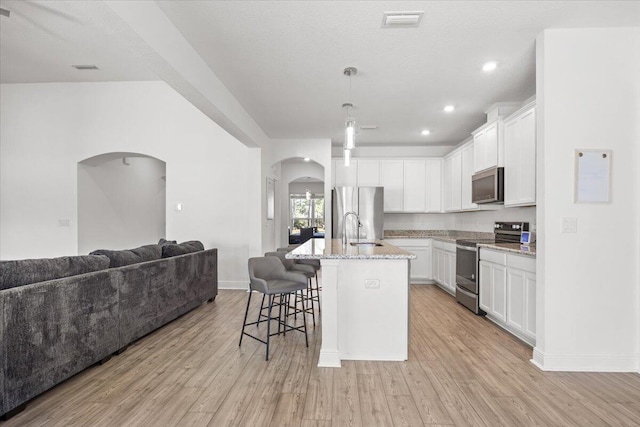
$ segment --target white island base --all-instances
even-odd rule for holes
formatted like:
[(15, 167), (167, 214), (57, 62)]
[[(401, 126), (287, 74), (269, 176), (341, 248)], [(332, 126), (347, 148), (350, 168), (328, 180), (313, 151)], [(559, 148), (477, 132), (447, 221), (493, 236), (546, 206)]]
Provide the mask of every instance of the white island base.
[(344, 248), (339, 241), (332, 241), (332, 249), (324, 251), (324, 240), (312, 239), (289, 254), (290, 258), (312, 258), (311, 253), (315, 254), (314, 259), (320, 259), (322, 268), (322, 340), (318, 367), (341, 367), (341, 360), (403, 361), (408, 359), (409, 309), (409, 260), (415, 258), (413, 254), (382, 242), (383, 246), (360, 248), (351, 246)]

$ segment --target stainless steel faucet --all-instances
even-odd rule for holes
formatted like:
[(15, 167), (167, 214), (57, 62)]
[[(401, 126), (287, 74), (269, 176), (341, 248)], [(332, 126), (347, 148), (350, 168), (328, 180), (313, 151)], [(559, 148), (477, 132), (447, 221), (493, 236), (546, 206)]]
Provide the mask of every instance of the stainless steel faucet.
[(343, 217), (342, 234), (342, 245), (346, 247), (348, 241), (347, 237), (346, 228), (346, 221), (348, 216), (351, 215), (355, 215), (357, 222), (357, 240), (359, 241), (360, 239), (359, 234), (359, 230), (362, 225), (360, 221), (359, 217), (357, 213), (353, 211), (350, 211), (345, 213)]

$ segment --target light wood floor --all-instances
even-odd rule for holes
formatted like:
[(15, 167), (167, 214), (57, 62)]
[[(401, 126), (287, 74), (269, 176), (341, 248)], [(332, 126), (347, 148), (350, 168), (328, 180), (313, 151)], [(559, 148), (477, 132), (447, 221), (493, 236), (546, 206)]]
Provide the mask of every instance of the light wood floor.
[(530, 363), (531, 349), (481, 317), (477, 317), (456, 303), (452, 297), (432, 285), (414, 285), (411, 289), (411, 325), (409, 362), (345, 362), (342, 369), (316, 367), (321, 336), (319, 328), (310, 334), (310, 349), (305, 348), (303, 335), (294, 332), (273, 339), (272, 360), (264, 362), (264, 346), (246, 337), (240, 349), (238, 339), (247, 292), (222, 290), (213, 304), (206, 304), (130, 346), (126, 352), (103, 365), (90, 368), (32, 401), (25, 411), (0, 426), (69, 426), (74, 425), (119, 426), (188, 426), (389, 426), (453, 425), (457, 426), (592, 425), (640, 425), (640, 374), (558, 373), (541, 372)]

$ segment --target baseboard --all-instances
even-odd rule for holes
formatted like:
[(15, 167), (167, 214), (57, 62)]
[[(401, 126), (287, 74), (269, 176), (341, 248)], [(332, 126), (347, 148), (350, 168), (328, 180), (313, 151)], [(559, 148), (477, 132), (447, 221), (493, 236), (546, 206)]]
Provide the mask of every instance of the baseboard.
[(411, 284), (421, 285), (425, 285), (436, 284), (435, 280), (429, 279), (417, 278), (413, 278), (409, 280)]
[(540, 369), (546, 371), (596, 372), (639, 372), (639, 356), (635, 354), (619, 355), (596, 355), (574, 354), (565, 355), (549, 354), (542, 352), (538, 348), (534, 348), (533, 355), (531, 362)]
[(247, 290), (248, 288), (248, 280), (246, 281), (219, 281), (218, 285), (218, 289), (237, 290)]

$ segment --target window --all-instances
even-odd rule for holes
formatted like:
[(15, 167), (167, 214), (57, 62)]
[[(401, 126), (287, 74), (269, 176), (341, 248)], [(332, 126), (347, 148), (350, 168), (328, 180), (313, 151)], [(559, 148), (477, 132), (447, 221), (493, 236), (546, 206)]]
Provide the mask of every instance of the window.
[(291, 220), (290, 229), (290, 234), (299, 234), (301, 228), (315, 227), (317, 232), (324, 232), (325, 223), (324, 220), (324, 197), (312, 195), (308, 200), (304, 194), (292, 194), (290, 197), (290, 216)]

